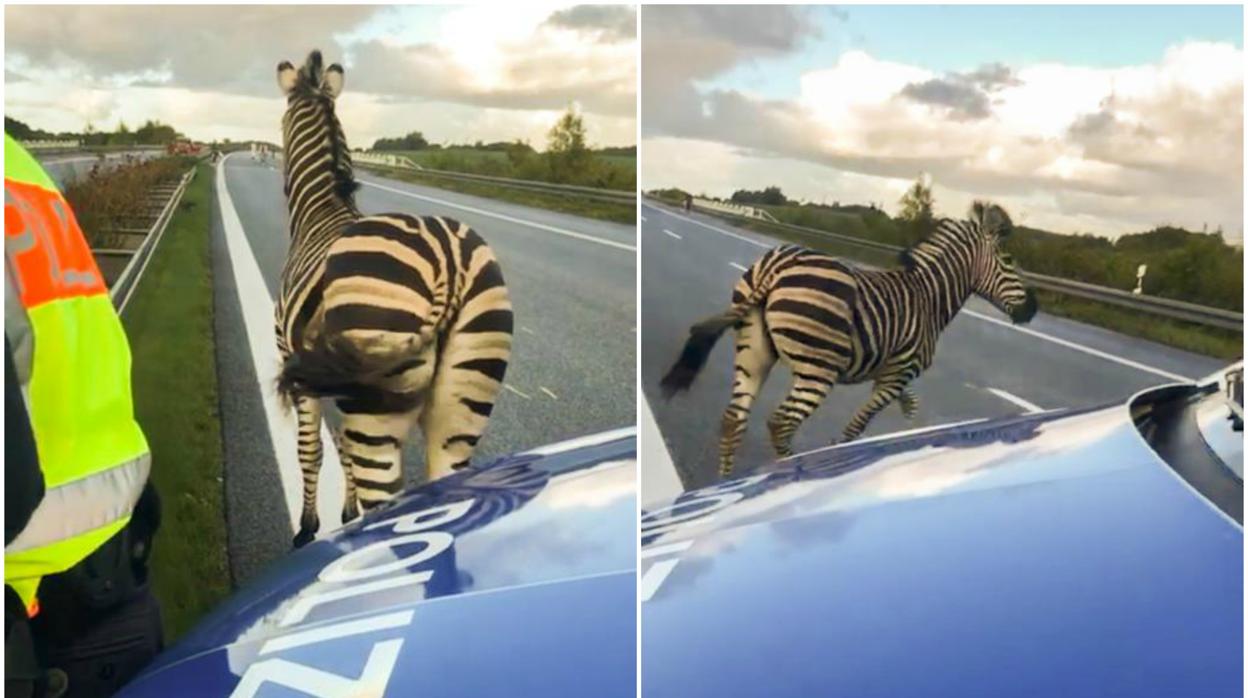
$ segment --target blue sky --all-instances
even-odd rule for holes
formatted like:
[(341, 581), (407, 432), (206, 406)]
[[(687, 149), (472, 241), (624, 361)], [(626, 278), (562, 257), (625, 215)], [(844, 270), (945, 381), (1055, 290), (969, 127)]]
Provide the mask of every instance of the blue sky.
[(833, 65), (845, 50), (863, 50), (878, 59), (915, 65), (940, 72), (969, 70), (986, 63), (999, 62), (1015, 67), (1042, 62), (1053, 62), (1099, 68), (1111, 68), (1157, 62), (1168, 47), (1189, 40), (1229, 42), (1242, 49), (1243, 6), (986, 6), (982, 5), (912, 6), (851, 6), (810, 8), (822, 32), (801, 51), (779, 59), (766, 59), (742, 64), (708, 82), (703, 86), (743, 89), (767, 98), (782, 99), (794, 97), (798, 91), (798, 79), (803, 72)]

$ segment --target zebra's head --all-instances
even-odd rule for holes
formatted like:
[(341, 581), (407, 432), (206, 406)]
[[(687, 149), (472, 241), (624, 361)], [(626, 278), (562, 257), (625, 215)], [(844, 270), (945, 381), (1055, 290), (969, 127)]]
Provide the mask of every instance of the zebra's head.
[(1037, 303), (1033, 292), (1025, 287), (1011, 256), (1001, 249), (1002, 242), (1013, 232), (1014, 225), (1008, 213), (996, 204), (977, 201), (972, 206), (970, 213), (971, 228), (976, 232), (973, 280), (973, 291), (1009, 316), (1016, 325), (1029, 322), (1037, 311)]
[[(310, 161), (329, 155), (335, 177), (335, 193), (353, 206), (353, 194), (359, 184), (354, 180), (350, 155), (341, 126), (335, 112), (335, 102), (344, 87), (344, 71), (341, 65), (334, 63), (325, 68), (320, 50), (313, 50), (308, 56), (303, 66), (297, 69), (288, 61), (283, 61), (277, 65), (277, 82), (287, 101), (287, 107), (282, 119), (283, 143), (287, 175), (287, 195), (290, 195), (290, 172), (301, 164), (295, 153), (303, 153), (303, 160)], [(310, 146), (319, 142), (321, 147)]]

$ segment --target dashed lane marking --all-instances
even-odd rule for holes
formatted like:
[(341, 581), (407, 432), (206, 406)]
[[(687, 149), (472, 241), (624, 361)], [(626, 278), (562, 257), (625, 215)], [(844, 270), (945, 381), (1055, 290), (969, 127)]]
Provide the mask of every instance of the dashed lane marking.
[(1043, 412), (1044, 409), (1032, 403), (1004, 390), (989, 387), (985, 389), (991, 393), (1004, 400), (1022, 408), (1026, 413), (1034, 413)]

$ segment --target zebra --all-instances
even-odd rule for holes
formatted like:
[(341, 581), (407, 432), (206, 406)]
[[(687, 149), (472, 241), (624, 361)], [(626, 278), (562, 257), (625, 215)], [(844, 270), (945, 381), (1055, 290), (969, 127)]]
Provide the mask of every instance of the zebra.
[(734, 455), (745, 432), (751, 407), (777, 358), (783, 358), (794, 374), (788, 395), (767, 420), (771, 443), (779, 458), (792, 455), (792, 435), (819, 406), (837, 383), (874, 382), (872, 395), (846, 425), (839, 442), (855, 440), (875, 415), (896, 399), (908, 420), (917, 415), (918, 399), (908, 384), (932, 363), (938, 337), (972, 293), (984, 298), (1019, 324), (1029, 322), (1037, 310), (1035, 295), (1023, 283), (1010, 255), (999, 248), (1014, 226), (1009, 216), (999, 205), (975, 201), (966, 220), (941, 219), (928, 237), (901, 253), (900, 269), (869, 270), (794, 244), (770, 249), (745, 272), (734, 288), (731, 308), (694, 325), (678, 359), (659, 384), (665, 399), (689, 388), (721, 334), (730, 326), (736, 329), (736, 346), (732, 398), (722, 417), (719, 450), (720, 475), (732, 474)]
[(300, 528), (292, 543), (298, 548), (312, 540), (319, 528), (315, 496), (323, 452), (320, 431), (323, 416), (320, 398), (332, 398), (343, 418), (332, 434), (347, 479), (343, 523), (392, 499), (402, 487), (401, 450), (409, 434), (417, 424), (423, 433), (428, 477), (435, 480), (467, 465), (491, 415), (510, 357), (513, 317), (508, 291), (494, 253), (477, 233), (456, 220), (430, 216), (417, 217), (396, 213), (362, 216), (355, 202), (356, 181), (346, 140), (334, 108), (344, 84), (344, 69), (336, 63), (323, 69), (320, 51), (313, 51), (299, 70), (286, 60), (277, 66), (277, 82), (288, 103), (282, 120), (285, 192), (289, 217), (290, 248), (281, 276), (281, 291), (275, 314), (277, 343), (282, 365), (277, 381), (278, 394), (296, 411), (303, 494)]

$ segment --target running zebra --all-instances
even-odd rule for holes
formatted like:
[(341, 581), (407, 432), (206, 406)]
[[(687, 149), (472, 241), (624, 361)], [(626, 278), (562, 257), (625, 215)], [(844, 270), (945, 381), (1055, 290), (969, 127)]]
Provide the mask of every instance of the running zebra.
[(467, 226), (451, 219), (390, 214), (362, 217), (354, 201), (355, 182), (349, 150), (334, 108), (344, 82), (343, 68), (336, 64), (323, 68), (321, 54), (314, 50), (300, 70), (287, 61), (277, 66), (277, 80), (288, 104), (283, 119), (285, 193), (287, 197), (291, 239), (276, 310), (276, 334), (283, 365), (278, 381), (278, 393), (295, 408), (298, 419), (298, 451), (304, 483), (301, 525), (293, 543), (297, 548), (312, 540), (319, 527), (315, 497), (323, 450), (320, 435), (322, 410), (319, 398), (333, 398), (343, 418), (334, 438), (348, 482), (342, 520), (390, 500), (402, 488), (401, 449), (414, 425), (419, 425), (425, 440), (426, 466), (431, 480), (466, 466), (488, 421), (509, 361), (513, 322), (511, 304), (498, 263), (487, 244)]
[(794, 378), (789, 394), (768, 420), (771, 442), (779, 457), (790, 456), (793, 434), (818, 407), (837, 383), (851, 384), (874, 380), (873, 394), (846, 425), (841, 441), (856, 439), (876, 414), (896, 399), (907, 419), (916, 415), (918, 399), (907, 385), (931, 364), (939, 335), (972, 293), (983, 297), (1018, 323), (1028, 322), (1038, 309), (1033, 293), (1024, 287), (1010, 256), (1000, 250), (1000, 242), (1014, 229), (1009, 215), (997, 205), (975, 202), (968, 221), (941, 220), (930, 236), (901, 254), (901, 269), (879, 271), (862, 269), (833, 257), (791, 244), (771, 249), (746, 271), (734, 289), (731, 308), (694, 326), (679, 358), (660, 383), (665, 398), (689, 388), (722, 332), (734, 326), (737, 337), (732, 398), (721, 420), (720, 475), (731, 475), (735, 452), (746, 429), (751, 406), (779, 355), (792, 370)]

